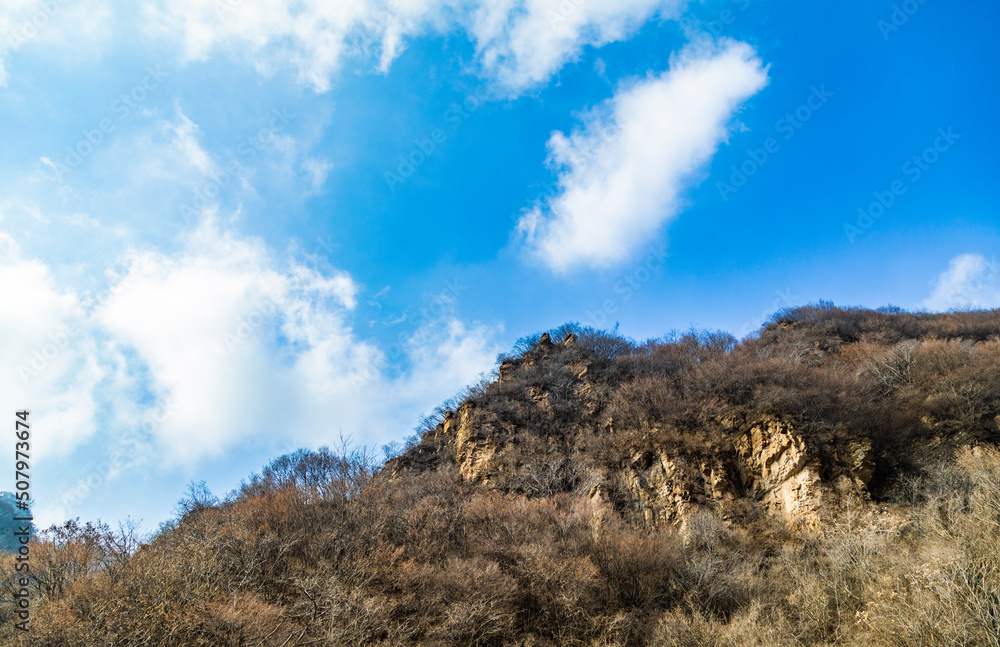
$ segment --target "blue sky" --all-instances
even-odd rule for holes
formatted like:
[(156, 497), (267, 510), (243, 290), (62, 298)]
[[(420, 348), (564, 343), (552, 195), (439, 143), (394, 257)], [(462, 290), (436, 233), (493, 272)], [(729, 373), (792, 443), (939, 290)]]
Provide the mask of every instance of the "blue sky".
[(150, 529), (165, 518), (192, 478), (222, 493), (281, 452), (335, 442), (340, 433), (372, 446), (407, 437), (420, 416), (481, 373), (519, 337), (569, 321), (611, 327), (639, 339), (693, 326), (750, 334), (775, 309), (817, 301), (933, 310), (1000, 306), (996, 99), (998, 6), (968, 1), (779, 3), (762, 0), (423, 0), (270, 1), (258, 0), (7, 0), (0, 9), (0, 410), (32, 409), (35, 427), (33, 488), (39, 520), (141, 518)]

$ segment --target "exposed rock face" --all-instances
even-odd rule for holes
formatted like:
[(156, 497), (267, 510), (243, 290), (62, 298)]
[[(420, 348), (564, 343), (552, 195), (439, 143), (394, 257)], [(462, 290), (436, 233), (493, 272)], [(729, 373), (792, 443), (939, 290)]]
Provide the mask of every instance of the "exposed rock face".
[(733, 451), (716, 450), (709, 453), (684, 452), (673, 446), (661, 446), (654, 451), (632, 455), (622, 481), (635, 506), (646, 522), (652, 525), (672, 524), (684, 521), (699, 510), (715, 508), (740, 496), (747, 496), (764, 503), (769, 510), (807, 528), (816, 524), (823, 510), (835, 508), (847, 497), (865, 497), (873, 472), (870, 443), (866, 439), (845, 434), (846, 438), (831, 448), (811, 448), (792, 426), (779, 420), (766, 418), (737, 428)]
[(751, 426), (735, 443), (743, 485), (757, 498), (762, 500), (772, 509), (783, 512), (792, 518), (802, 520), (815, 516), (822, 506), (827, 493), (821, 478), (819, 457), (810, 452), (802, 438), (793, 432), (788, 425), (776, 420), (765, 420)]
[[(451, 460), (464, 481), (486, 487), (496, 487), (531, 494), (530, 488), (519, 488), (524, 481), (540, 481), (545, 470), (562, 474), (560, 483), (595, 501), (611, 502), (631, 520), (654, 526), (681, 524), (699, 511), (718, 510), (739, 497), (748, 497), (763, 502), (768, 510), (804, 527), (816, 525), (822, 512), (837, 507), (845, 497), (865, 497), (874, 470), (869, 440), (841, 429), (820, 444), (814, 439), (811, 444), (791, 423), (776, 418), (705, 420), (704, 440), (686, 444), (661, 440), (644, 450), (625, 450), (616, 469), (597, 464), (588, 457), (586, 439), (602, 435), (611, 441), (624, 430), (613, 430), (609, 420), (601, 415), (601, 402), (607, 400), (609, 387), (596, 376), (594, 365), (574, 349), (575, 335), (556, 345), (547, 335), (523, 357), (500, 364), (498, 387), (502, 389), (507, 407), (499, 413), (470, 400), (446, 416), (433, 432), (427, 434), (420, 446), (395, 461), (392, 469), (420, 469)], [(534, 369), (549, 378), (533, 382), (519, 372)], [(558, 372), (547, 372), (547, 362), (558, 363)], [(530, 421), (530, 430), (523, 429), (524, 421)]]
[(810, 447), (802, 436), (788, 423), (772, 418), (765, 418), (743, 427), (735, 446), (742, 485), (754, 498), (762, 501), (772, 510), (800, 523), (811, 525), (818, 522), (820, 512), (827, 506), (835, 506), (845, 497), (865, 497), (874, 471), (870, 440), (845, 432), (836, 435), (837, 441), (829, 448)]
[(458, 414), (446, 418), (443, 428), (444, 437), (455, 445), (455, 460), (458, 465), (460, 474), (466, 481), (487, 481), (490, 473), (494, 471), (492, 461), (498, 449), (495, 439), (491, 439), (488, 428), (476, 428), (471, 418), (473, 406), (468, 403), (459, 408)]
[(630, 470), (626, 472), (623, 479), (625, 488), (633, 500), (633, 505), (647, 524), (655, 526), (682, 522), (696, 512), (714, 507), (716, 503), (733, 500), (732, 480), (727, 467), (717, 458), (700, 459), (688, 456), (672, 455), (668, 448), (663, 447), (653, 454), (635, 454), (629, 462)]

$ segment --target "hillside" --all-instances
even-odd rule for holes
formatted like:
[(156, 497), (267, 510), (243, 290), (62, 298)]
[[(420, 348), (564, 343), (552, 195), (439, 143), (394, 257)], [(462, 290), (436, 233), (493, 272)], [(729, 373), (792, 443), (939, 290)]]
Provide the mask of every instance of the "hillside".
[(1000, 397), (1000, 359), (995, 312), (916, 316), (899, 312), (844, 310), (823, 306), (780, 312), (758, 338), (741, 343), (725, 333), (686, 333), (638, 344), (611, 334), (569, 326), (520, 341), (522, 352), (501, 362), (496, 380), (474, 386), (424, 430), (419, 443), (389, 465), (390, 472), (424, 471), (453, 463), (464, 481), (510, 494), (549, 496), (561, 491), (608, 501), (632, 522), (660, 526), (680, 522), (698, 512), (725, 512), (747, 498), (801, 525), (814, 525), (851, 499), (881, 498), (900, 476), (916, 473), (961, 447), (998, 442), (997, 402)]
[(32, 632), (14, 636), (8, 589), (0, 602), (1, 635), (10, 645), (129, 645), (518, 645), (670, 646), (679, 645), (1000, 645), (1000, 310), (931, 314), (843, 308), (822, 304), (778, 312), (757, 334), (741, 342), (722, 332), (690, 332), (642, 342), (572, 324), (521, 340), (496, 371), (437, 409), (403, 450), (383, 464), (365, 449), (301, 451), (277, 459), (222, 502), (195, 488), (181, 503), (178, 518), (141, 546), (129, 532), (73, 522), (40, 534), (33, 547), (36, 598)]

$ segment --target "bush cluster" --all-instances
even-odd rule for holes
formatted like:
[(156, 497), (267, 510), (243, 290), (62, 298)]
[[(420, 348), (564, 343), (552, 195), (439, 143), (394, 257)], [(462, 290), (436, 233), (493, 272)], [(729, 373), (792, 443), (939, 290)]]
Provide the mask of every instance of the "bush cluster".
[[(779, 312), (759, 333), (739, 342), (726, 333), (690, 331), (643, 342), (573, 324), (520, 341), (498, 369), (426, 419), (407, 448), (387, 448), (388, 466), (380, 466), (371, 452), (342, 443), (337, 449), (301, 450), (277, 459), (221, 501), (198, 484), (179, 503), (175, 519), (141, 542), (133, 527), (72, 522), (40, 532), (32, 541), (34, 625), (29, 635), (13, 631), (14, 560), (0, 560), (0, 641), (21, 647), (360, 646), (418, 645), (650, 647), (832, 645), (1000, 645), (1000, 454), (995, 447), (1000, 406), (1000, 312), (935, 315), (819, 305)], [(731, 430), (762, 416), (785, 419), (818, 445), (842, 432), (871, 438), (879, 469), (872, 500), (833, 514), (817, 532), (802, 534), (745, 497), (696, 514), (679, 527), (650, 527), (629, 517), (614, 494), (614, 474), (654, 445), (715, 455), (732, 450)], [(461, 407), (479, 438), (496, 444), (496, 471), (486, 484), (464, 480), (441, 428), (447, 413)], [(599, 487), (611, 497), (590, 496)]]
[[(348, 475), (338, 468), (318, 491), (268, 476), (257, 479), (258, 492), (245, 491), (224, 502), (191, 511), (141, 547), (123, 531), (72, 522), (43, 534), (38, 543), (37, 610), (32, 633), (16, 635), (5, 625), (7, 644), (39, 646), (354, 645), (650, 645), (654, 647), (736, 645), (997, 645), (1000, 620), (1000, 454), (994, 449), (963, 450), (956, 460), (898, 486), (898, 503), (874, 504), (840, 515), (820, 535), (800, 536), (746, 502), (736, 523), (726, 524), (707, 512), (690, 520), (685, 529), (642, 530), (629, 525), (604, 505), (564, 494), (537, 498), (467, 490), (450, 469), (381, 484), (355, 462)], [(4, 564), (4, 601), (9, 600), (12, 571)]]

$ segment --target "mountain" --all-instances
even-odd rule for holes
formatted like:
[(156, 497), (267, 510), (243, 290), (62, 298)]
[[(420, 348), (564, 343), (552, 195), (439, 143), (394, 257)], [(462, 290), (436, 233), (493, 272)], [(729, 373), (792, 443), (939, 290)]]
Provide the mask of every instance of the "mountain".
[[(16, 552), (20, 546), (17, 538), (14, 533), (23, 522), (14, 522), (14, 516), (25, 516), (26, 512), (17, 510), (17, 499), (13, 493), (4, 491), (0, 493), (0, 552)], [(34, 527), (33, 523), (30, 530), (33, 537), (34, 535)]]
[(739, 341), (726, 333), (692, 331), (638, 343), (607, 331), (569, 325), (521, 340), (491, 374), (437, 409), (403, 450), (382, 465), (364, 448), (305, 450), (279, 457), (221, 502), (197, 487), (180, 503), (178, 517), (142, 545), (106, 526), (69, 523), (46, 534), (38, 546), (47, 557), (36, 571), (39, 601), (31, 634), (7, 637), (17, 645), (617, 645), (994, 645), (1000, 627), (1000, 310), (934, 314), (838, 307), (822, 304), (778, 312), (755, 336)]

